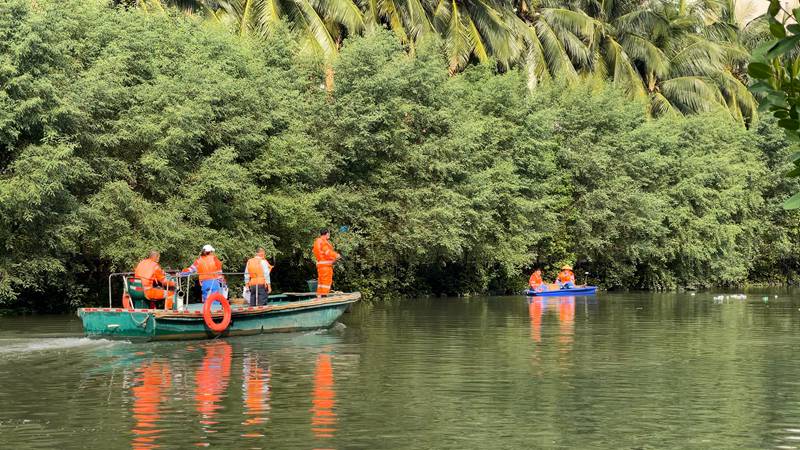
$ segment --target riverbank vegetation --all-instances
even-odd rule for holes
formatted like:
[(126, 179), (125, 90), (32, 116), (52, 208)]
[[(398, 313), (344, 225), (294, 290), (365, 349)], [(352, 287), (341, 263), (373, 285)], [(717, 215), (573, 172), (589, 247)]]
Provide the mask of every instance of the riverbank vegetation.
[[(581, 71), (577, 77), (554, 77), (533, 87), (525, 65), (463, 64), (453, 71), (452, 50), (446, 39), (419, 39), (410, 54), (408, 40), (378, 26), (343, 40), (335, 58), (309, 51), (296, 27), (276, 25), (267, 32), (234, 34), (195, 15), (150, 12), (84, 1), (0, 0), (0, 243), (0, 304), (53, 310), (101, 300), (108, 273), (128, 270), (152, 248), (161, 249), (163, 266), (186, 267), (204, 243), (214, 244), (229, 271), (240, 271), (257, 245), (267, 246), (276, 288), (299, 290), (314, 273), (310, 246), (320, 227), (334, 228), (333, 242), (345, 256), (335, 275), (336, 288), (374, 295), (456, 294), (518, 291), (533, 265), (542, 265), (551, 278), (558, 264), (573, 263), (579, 274), (610, 288), (665, 288), (738, 284), (750, 281), (793, 281), (799, 268), (797, 216), (780, 208), (782, 199), (799, 188), (797, 180), (781, 178), (790, 152), (780, 129), (769, 119), (758, 120), (729, 98), (691, 112), (680, 106), (654, 115), (654, 94), (631, 95), (630, 84), (616, 83), (608, 71)], [(648, 72), (636, 63), (636, 74)]]

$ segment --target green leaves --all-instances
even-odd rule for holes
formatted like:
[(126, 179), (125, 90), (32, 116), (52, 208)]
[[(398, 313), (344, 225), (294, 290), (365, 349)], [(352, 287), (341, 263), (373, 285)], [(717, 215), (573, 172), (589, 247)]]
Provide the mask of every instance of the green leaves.
[[(797, 139), (800, 122), (798, 118), (798, 105), (800, 105), (800, 60), (797, 56), (797, 50), (800, 43), (800, 27), (797, 23), (797, 14), (800, 8), (794, 10), (791, 16), (784, 17), (778, 20), (777, 16), (781, 10), (779, 0), (771, 0), (768, 12), (771, 33), (777, 40), (760, 47), (753, 52), (752, 60), (748, 67), (748, 74), (758, 81), (751, 86), (750, 91), (763, 97), (758, 108), (763, 111), (769, 111), (778, 119), (777, 124), (786, 131), (788, 138)], [(794, 209), (800, 206), (800, 198), (796, 194), (784, 203), (784, 209)], [(787, 173), (786, 177), (800, 177), (800, 163), (795, 159), (796, 167)]]
[(786, 31), (782, 23), (776, 21), (772, 21), (769, 26), (770, 32), (773, 36), (779, 39), (786, 37)]
[[(756, 62), (751, 62), (748, 66), (748, 74), (755, 78), (764, 79), (769, 79), (772, 75), (772, 67), (764, 63)], [(763, 92), (768, 89), (769, 85), (762, 82), (757, 90), (753, 92)], [(755, 88), (755, 85), (752, 87)]]

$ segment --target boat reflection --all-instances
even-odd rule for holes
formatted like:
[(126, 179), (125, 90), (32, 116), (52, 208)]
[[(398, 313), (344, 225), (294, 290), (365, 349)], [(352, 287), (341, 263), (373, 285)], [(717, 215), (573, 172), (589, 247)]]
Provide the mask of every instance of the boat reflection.
[(268, 421), (268, 413), (270, 409), (270, 369), (259, 361), (259, 356), (255, 352), (245, 355), (243, 362), (243, 379), (242, 388), (243, 392), (244, 414), (246, 418), (243, 423), (246, 427), (253, 427), (241, 435), (244, 437), (264, 437), (261, 427)]
[(314, 386), (312, 394), (312, 401), (313, 405), (312, 409), (311, 428), (313, 433), (316, 438), (325, 439), (334, 437), (336, 430), (337, 417), (334, 409), (336, 401), (335, 397), (332, 358), (330, 354), (320, 354), (317, 358), (314, 376)]
[[(132, 371), (132, 415), (135, 421), (132, 431), (132, 448), (141, 450), (167, 446), (163, 441), (168, 433), (174, 432), (176, 420), (188, 419), (193, 425), (199, 422), (202, 432), (187, 443), (204, 448), (214, 444), (213, 439), (223, 440), (230, 439), (230, 426), (234, 420), (241, 424), (240, 439), (246, 438), (257, 447), (269, 434), (268, 423), (272, 420), (273, 374), (264, 354), (257, 351), (234, 352), (234, 347), (226, 341), (219, 340), (202, 345), (185, 347), (181, 352), (203, 352), (195, 367), (185, 367), (179, 364), (171, 369), (169, 359), (148, 358)], [(313, 369), (313, 387), (311, 391), (310, 428), (313, 436), (317, 441), (316, 448), (332, 447), (329, 440), (335, 437), (337, 429), (336, 397), (332, 354), (327, 353), (308, 355), (316, 360)], [(175, 418), (169, 411), (183, 411), (184, 399), (192, 401), (197, 416)], [(231, 393), (238, 386), (242, 397)], [(241, 403), (230, 403), (233, 398), (241, 398)], [(185, 385), (181, 380), (195, 380)]]
[(224, 341), (212, 341), (203, 347), (205, 353), (201, 364), (196, 373), (195, 407), (201, 418), (200, 422), (205, 433), (214, 433), (212, 426), (218, 423), (215, 418), (223, 406), (220, 401), (224, 398), (230, 380), (232, 349), (231, 345)]
[(133, 435), (132, 448), (137, 449), (148, 449), (158, 447), (156, 440), (163, 431), (159, 426), (162, 420), (161, 409), (162, 404), (167, 398), (165, 391), (171, 386), (171, 372), (167, 362), (148, 361), (135, 371), (137, 376), (131, 389), (133, 400), (132, 411), (136, 422), (132, 430)]
[(559, 343), (568, 346), (573, 342), (574, 333), (575, 307), (576, 301), (574, 296), (566, 296), (564, 297), (533, 297), (528, 299), (528, 309), (531, 322), (531, 339), (537, 343), (541, 343), (542, 339), (542, 323), (545, 313), (549, 310), (558, 312), (559, 324)]

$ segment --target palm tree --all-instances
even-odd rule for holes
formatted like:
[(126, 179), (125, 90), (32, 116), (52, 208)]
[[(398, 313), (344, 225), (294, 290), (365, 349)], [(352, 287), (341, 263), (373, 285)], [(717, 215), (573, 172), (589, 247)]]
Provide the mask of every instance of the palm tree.
[[(747, 49), (764, 36), (765, 23), (749, 16), (748, 10), (733, 0), (588, 0), (394, 0), (171, 0), (173, 4), (194, 3), (210, 17), (238, 34), (264, 36), (280, 24), (286, 24), (300, 35), (306, 49), (322, 55), (326, 63), (326, 85), (330, 92), (333, 85), (332, 61), (346, 37), (383, 24), (393, 30), (412, 54), (417, 41), (433, 33), (442, 37), (451, 75), (460, 72), (469, 62), (496, 63), (502, 71), (515, 66), (526, 68), (532, 89), (541, 81), (556, 78), (575, 79), (582, 76), (602, 76), (621, 86), (630, 96), (648, 99), (652, 115), (693, 113), (726, 107), (736, 119), (747, 122), (756, 115), (756, 102), (746, 87)], [(153, 10), (161, 7), (161, 0), (136, 0), (141, 7)]]
[(744, 33), (733, 22), (735, 2), (731, 0), (682, 1), (675, 3), (652, 0), (644, 4), (628, 1), (577, 0), (537, 5), (522, 0), (518, 12), (536, 31), (536, 40), (530, 39), (535, 54), (541, 48), (548, 48), (549, 52), (540, 52), (558, 58), (540, 58), (545, 66), (559, 68), (558, 73), (570, 75), (570, 70), (558, 64), (567, 55), (576, 73), (594, 74), (607, 77), (620, 86), (632, 97), (648, 97), (652, 115), (672, 113), (692, 113), (725, 107), (738, 119), (748, 122), (756, 113), (756, 102), (746, 88), (742, 71), (747, 59), (747, 51), (741, 40)]
[(240, 35), (255, 34), (263, 36), (271, 32), (280, 24), (285, 24), (300, 33), (305, 49), (323, 56), (325, 63), (325, 79), (326, 89), (329, 93), (333, 91), (334, 76), (332, 62), (337, 54), (346, 35), (354, 35), (363, 31), (364, 25), (363, 15), (357, 5), (350, 0), (220, 0), (218, 9), (213, 11), (215, 18), (231, 27)]
[(263, 37), (274, 31), (276, 27), (282, 24), (298, 32), (302, 39), (303, 49), (322, 56), (325, 62), (326, 88), (330, 93), (333, 88), (333, 74), (332, 61), (337, 54), (345, 37), (361, 33), (365, 27), (364, 17), (359, 7), (351, 0), (136, 0), (136, 5), (145, 10), (157, 10), (164, 11), (164, 3), (178, 7), (190, 13), (203, 13), (212, 21), (222, 25), (231, 31), (241, 36), (253, 35)]
[(415, 45), (419, 40), (433, 32), (433, 25), (429, 12), (435, 7), (430, 0), (362, 0), (362, 8), (364, 12), (365, 22), (371, 27), (385, 24), (396, 34), (403, 44), (408, 46), (410, 53), (414, 53)]

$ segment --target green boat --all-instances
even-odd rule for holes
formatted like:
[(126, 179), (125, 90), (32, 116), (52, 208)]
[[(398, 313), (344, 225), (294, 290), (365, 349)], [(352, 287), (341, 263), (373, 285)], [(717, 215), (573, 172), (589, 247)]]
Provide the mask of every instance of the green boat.
[[(318, 299), (314, 292), (271, 295), (266, 305), (254, 306), (230, 305), (229, 322), (223, 331), (215, 331), (208, 327), (202, 304), (183, 304), (179, 301), (174, 309), (157, 309), (147, 308), (142, 292), (135, 278), (125, 278), (125, 289), (133, 301), (133, 308), (81, 308), (76, 312), (82, 321), (85, 334), (90, 338), (114, 339), (137, 341), (216, 339), (222, 337), (328, 328), (354, 303), (362, 297), (360, 293), (334, 293)], [(210, 308), (208, 314), (215, 323), (225, 322), (223, 307), (215, 303), (216, 308)]]

